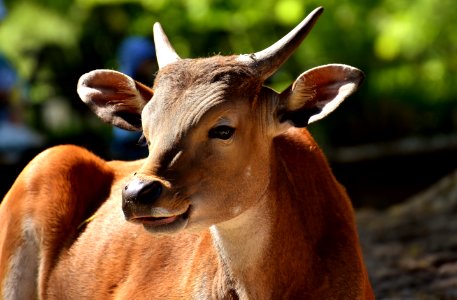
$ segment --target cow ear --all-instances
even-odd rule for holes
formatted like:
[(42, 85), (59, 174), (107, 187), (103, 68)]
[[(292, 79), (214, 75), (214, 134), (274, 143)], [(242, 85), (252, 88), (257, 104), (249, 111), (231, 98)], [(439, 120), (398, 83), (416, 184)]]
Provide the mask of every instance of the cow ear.
[(357, 90), (363, 80), (364, 76), (363, 72), (355, 68), (346, 65), (336, 64), (331, 64), (314, 68), (302, 73), (290, 87), (280, 94), (280, 101), (278, 109), (278, 117), (280, 122), (290, 122), (296, 127), (305, 127), (309, 124), (323, 118), (336, 109), (343, 100)]
[(153, 94), (152, 89), (134, 80), (125, 74), (111, 70), (95, 70), (81, 76), (78, 82), (77, 91), (80, 97), (103, 121), (124, 129), (135, 131), (142, 131), (141, 118), (141, 112), (146, 103), (152, 98)]

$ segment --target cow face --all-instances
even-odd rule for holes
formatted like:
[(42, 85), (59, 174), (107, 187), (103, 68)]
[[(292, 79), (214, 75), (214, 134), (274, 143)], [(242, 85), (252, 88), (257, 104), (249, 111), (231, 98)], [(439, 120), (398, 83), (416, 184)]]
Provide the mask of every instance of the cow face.
[(336, 108), (362, 81), (363, 75), (359, 70), (345, 65), (327, 65), (312, 69), (300, 75), (290, 87), (280, 94), (262, 85), (264, 81), (286, 60), (308, 32), (321, 12), (318, 8), (302, 23), (284, 38), (269, 48), (255, 54), (225, 57), (219, 56), (201, 59), (181, 59), (172, 48), (159, 25), (155, 26), (155, 40), (160, 68), (152, 90), (119, 72), (107, 70), (96, 70), (82, 76), (78, 84), (78, 94), (105, 121), (129, 130), (142, 130), (149, 147), (149, 156), (124, 188), (122, 198), (123, 210), (127, 220), (140, 223), (150, 232), (173, 232), (183, 228), (199, 229), (234, 219), (258, 204), (269, 194), (271, 168), (274, 158), (271, 147), (272, 139), (292, 126), (302, 127), (325, 116)]

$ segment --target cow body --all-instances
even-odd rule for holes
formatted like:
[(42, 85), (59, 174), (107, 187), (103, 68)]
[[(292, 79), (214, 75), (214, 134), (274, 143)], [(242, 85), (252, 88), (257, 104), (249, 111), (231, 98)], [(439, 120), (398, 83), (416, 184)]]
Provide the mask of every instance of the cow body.
[[(24, 169), (3, 201), (0, 211), (0, 292), (4, 299), (42, 298), (49, 299), (374, 299), (358, 242), (351, 204), (344, 190), (334, 178), (323, 155), (306, 129), (296, 128), (325, 116), (353, 91), (363, 77), (360, 71), (344, 65), (330, 65), (316, 68), (302, 74), (290, 88), (279, 94), (263, 86), (263, 80), (272, 73), (270, 64), (277, 68), (280, 62), (262, 64), (261, 56), (271, 57), (271, 50), (248, 56), (181, 60), (169, 47), (167, 38), (163, 37), (165, 50), (158, 50), (160, 70), (152, 90), (118, 72), (100, 69), (84, 75), (79, 82), (78, 91), (81, 97), (103, 120), (124, 128), (143, 131), (151, 154), (146, 159), (132, 162), (106, 162), (86, 150), (73, 146), (51, 148), (38, 156)], [(154, 34), (162, 35), (160, 27)]]
[[(33, 273), (33, 269), (46, 271), (31, 279), (35, 281), (34, 294), (39, 292), (42, 299), (169, 299), (184, 298), (207, 299), (234, 299), (247, 294), (254, 299), (294, 298), (299, 295), (309, 295), (309, 299), (369, 299), (370, 287), (357, 243), (354, 221), (349, 200), (332, 175), (320, 151), (305, 129), (289, 131), (275, 139), (275, 159), (271, 165), (273, 178), (268, 192), (272, 197), (268, 206), (255, 211), (258, 217), (247, 221), (255, 223), (244, 230), (246, 240), (239, 239), (233, 247), (247, 246), (254, 242), (257, 247), (263, 243), (264, 252), (247, 257), (242, 272), (247, 281), (240, 283), (218, 253), (218, 247), (224, 247), (216, 226), (202, 232), (194, 233), (182, 232), (175, 235), (151, 235), (140, 226), (125, 221), (120, 205), (120, 193), (127, 180), (143, 162), (105, 162), (85, 150), (72, 146), (62, 146), (48, 150), (33, 160), (20, 176), (2, 204), (0, 219), (2, 231), (2, 260), (16, 255), (18, 248), (26, 247), (29, 239), (36, 241), (30, 254), (27, 265), (16, 273)], [(12, 265), (2, 261), (3, 293), (7, 293), (9, 277)], [(19, 237), (15, 245), (4, 244), (5, 238)], [(311, 167), (321, 170), (318, 175), (302, 172)], [(268, 242), (258, 242), (257, 238), (265, 233), (269, 232)], [(51, 233), (59, 235), (60, 240), (45, 242)], [(27, 222), (29, 227), (26, 233), (20, 226)], [(96, 195), (92, 197), (68, 197), (72, 195)], [(81, 208), (77, 214), (69, 202)], [(66, 180), (77, 175), (78, 186), (73, 185), (76, 180)], [(315, 224), (315, 217), (322, 218), (322, 223)], [(258, 290), (252, 292), (248, 286), (258, 286)], [(304, 190), (303, 182), (314, 188)], [(49, 197), (49, 189), (53, 189), (54, 199)], [(54, 262), (52, 268), (45, 268), (48, 262)], [(17, 219), (15, 224), (11, 224), (12, 215)], [(330, 286), (337, 287), (335, 291), (329, 291)], [(345, 271), (351, 265), (351, 272)]]

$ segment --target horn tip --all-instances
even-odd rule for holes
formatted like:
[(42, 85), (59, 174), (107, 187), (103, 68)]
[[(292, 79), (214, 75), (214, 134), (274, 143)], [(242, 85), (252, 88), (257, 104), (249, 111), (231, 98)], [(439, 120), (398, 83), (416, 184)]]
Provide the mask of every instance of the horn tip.
[(320, 16), (324, 11), (324, 7), (322, 6), (320, 6), (316, 8), (309, 14), (312, 15), (316, 15)]
[(154, 31), (161, 30), (163, 31), (161, 24), (159, 22), (155, 22), (153, 25), (153, 29)]

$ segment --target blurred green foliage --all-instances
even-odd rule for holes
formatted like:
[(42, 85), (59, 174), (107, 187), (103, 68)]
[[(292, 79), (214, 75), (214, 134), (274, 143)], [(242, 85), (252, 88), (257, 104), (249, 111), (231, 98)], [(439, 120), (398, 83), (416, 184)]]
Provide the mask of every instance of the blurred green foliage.
[(0, 25), (0, 50), (10, 58), (29, 87), (30, 101), (38, 105), (53, 97), (62, 96), (68, 99), (76, 110), (85, 111), (77, 98), (75, 87), (80, 74), (96, 68), (117, 68), (116, 49), (123, 38), (129, 35), (151, 36), (153, 22), (160, 21), (177, 51), (181, 57), (199, 57), (216, 54), (247, 53), (263, 49), (283, 36), (309, 12), (317, 6), (324, 5), (325, 12), (308, 38), (287, 63), (267, 84), (281, 90), (286, 87), (303, 71), (314, 66), (333, 62), (350, 64), (365, 71), (367, 78), (361, 91), (325, 122), (312, 128), (321, 140), (331, 146), (346, 145), (394, 139), (410, 135), (424, 135), (455, 132), (457, 127), (457, 18), (457, 2), (453, 0), (379, 0), (375, 1), (335, 0), (322, 1), (282, 0), (94, 0), (63, 1), (59, 0), (5, 0), (9, 13)]

